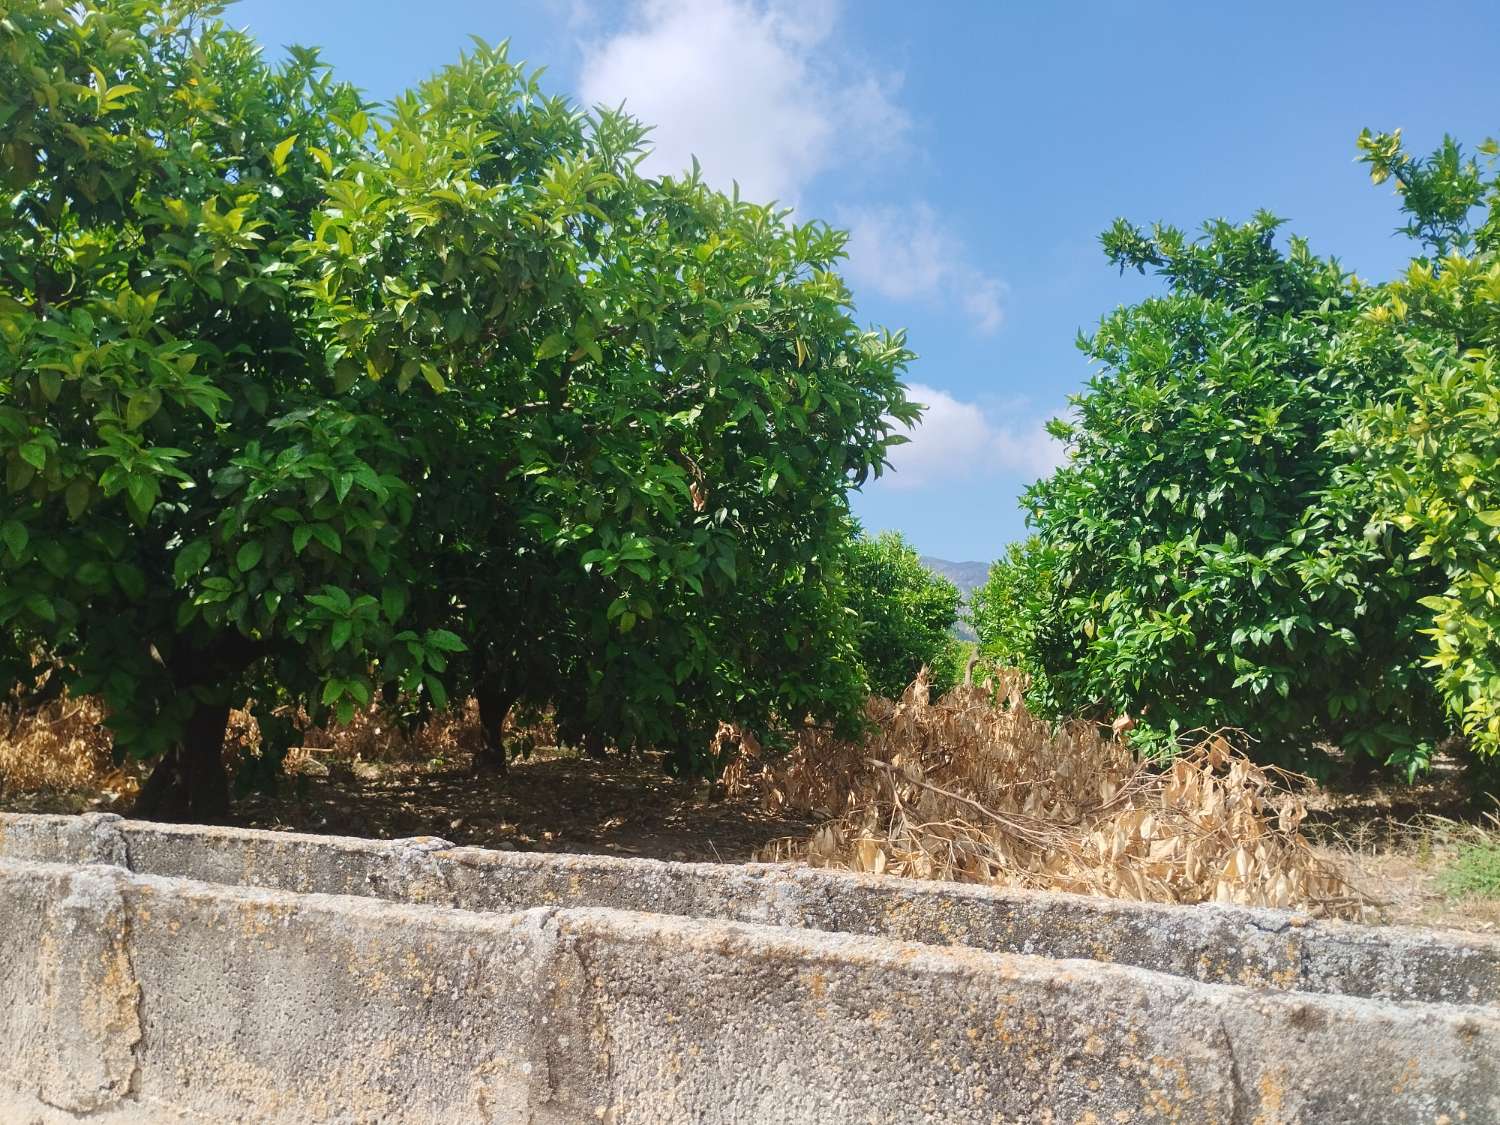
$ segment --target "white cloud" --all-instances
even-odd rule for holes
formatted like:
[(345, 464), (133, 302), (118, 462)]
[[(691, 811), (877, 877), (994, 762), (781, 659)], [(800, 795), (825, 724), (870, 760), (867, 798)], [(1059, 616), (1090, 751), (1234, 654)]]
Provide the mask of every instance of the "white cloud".
[(844, 271), (855, 286), (866, 286), (887, 297), (898, 300), (916, 299), (951, 304), (962, 309), (979, 332), (991, 333), (1003, 322), (1004, 283), (974, 267), (969, 261), (962, 240), (944, 224), (930, 205), (920, 202), (905, 208), (887, 206), (840, 209), (838, 221), (850, 231), (849, 258)]
[(961, 401), (946, 392), (915, 382), (909, 386), (910, 398), (928, 407), (919, 426), (905, 431), (911, 441), (891, 451), (893, 474), (886, 478), (893, 488), (912, 489), (945, 482), (967, 480), (997, 473), (1014, 473), (1033, 479), (1045, 476), (1066, 461), (1065, 446), (1046, 432), (1044, 418), (1029, 416), (1023, 419), (999, 421), (977, 403)]
[(838, 0), (640, 0), (625, 28), (585, 46), (579, 90), (586, 104), (620, 104), (655, 129), (649, 138), (654, 150), (643, 166), (652, 175), (686, 170), (696, 154), (708, 179), (722, 188), (737, 180), (746, 198), (795, 204), (809, 180), (835, 165), (891, 148), (907, 128), (907, 117), (889, 98), (900, 77), (877, 74), (842, 50), (834, 34), (842, 10)]

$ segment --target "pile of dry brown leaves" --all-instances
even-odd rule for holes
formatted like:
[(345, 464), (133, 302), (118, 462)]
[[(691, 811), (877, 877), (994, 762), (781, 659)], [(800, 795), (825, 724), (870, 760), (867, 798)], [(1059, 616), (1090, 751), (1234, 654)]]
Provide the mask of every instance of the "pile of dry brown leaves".
[(724, 777), (731, 791), (757, 793), (770, 809), (809, 812), (829, 818), (810, 838), (779, 840), (758, 857), (917, 877), (1051, 889), (1172, 903), (1217, 902), (1305, 909), (1323, 914), (1351, 915), (1359, 901), (1334, 868), (1316, 854), (1299, 829), (1307, 810), (1292, 786), (1298, 779), (1249, 761), (1225, 732), (1208, 734), (1165, 767), (1139, 761), (1127, 745), (1093, 724), (1054, 725), (1031, 714), (1022, 701), (1024, 680), (1006, 671), (984, 685), (963, 685), (932, 703), (925, 678), (919, 678), (898, 702), (872, 698), (867, 709), (874, 731), (860, 744), (840, 741), (821, 731), (805, 730), (788, 754), (773, 757), (740, 731), (721, 729), (720, 742), (742, 747)]

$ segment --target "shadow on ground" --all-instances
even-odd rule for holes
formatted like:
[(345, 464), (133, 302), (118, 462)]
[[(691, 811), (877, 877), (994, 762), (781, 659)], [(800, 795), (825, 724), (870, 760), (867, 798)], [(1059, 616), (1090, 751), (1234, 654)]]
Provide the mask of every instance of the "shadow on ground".
[(674, 860), (746, 862), (756, 850), (779, 837), (807, 835), (813, 821), (795, 816), (767, 814), (748, 799), (716, 797), (708, 784), (679, 781), (667, 776), (656, 761), (629, 762), (560, 756), (513, 763), (507, 775), (472, 774), (466, 769), (417, 767), (405, 764), (357, 763), (352, 769), (336, 765), (326, 776), (286, 778), (275, 797), (251, 796), (237, 804), (235, 822), (250, 827), (381, 838), (434, 835), (458, 844), (505, 849), (600, 853)]

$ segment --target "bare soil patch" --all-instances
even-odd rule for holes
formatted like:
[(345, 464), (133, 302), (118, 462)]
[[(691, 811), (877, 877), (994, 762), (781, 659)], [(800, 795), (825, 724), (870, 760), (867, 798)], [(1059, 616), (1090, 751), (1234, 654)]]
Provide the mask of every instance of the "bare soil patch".
[[(275, 796), (251, 795), (236, 803), (233, 823), (244, 827), (377, 838), (436, 836), (456, 844), (499, 849), (608, 854), (681, 861), (746, 862), (775, 839), (808, 834), (815, 824), (809, 817), (769, 813), (746, 797), (724, 797), (718, 787), (672, 779), (652, 756), (643, 761), (595, 760), (567, 752), (544, 753), (512, 764), (508, 775), (472, 774), (466, 762), (436, 765), (361, 760), (333, 763), (326, 776), (301, 775), (285, 779)], [(115, 811), (120, 804), (84, 789), (16, 796), (0, 803), (16, 811)]]
[(719, 796), (717, 787), (671, 779), (654, 758), (629, 763), (616, 758), (599, 761), (564, 751), (513, 763), (507, 775), (473, 775), (465, 768), (429, 768), (398, 763), (359, 763), (347, 771), (334, 767), (327, 778), (294, 778), (277, 798), (253, 797), (241, 803), (238, 819), (246, 826), (386, 838), (433, 834), (456, 844), (505, 849), (600, 853), (680, 861), (745, 862), (775, 838), (810, 831), (808, 818), (767, 813), (745, 798)]
[(1500, 897), (1453, 893), (1443, 885), (1443, 876), (1466, 850), (1500, 839), (1500, 827), (1492, 816), (1474, 808), (1463, 789), (1458, 763), (1440, 758), (1432, 772), (1412, 785), (1381, 781), (1355, 792), (1315, 788), (1308, 798), (1310, 813), (1305, 828), (1319, 852), (1340, 862), (1350, 883), (1367, 902), (1365, 921), (1489, 932), (1500, 931)]

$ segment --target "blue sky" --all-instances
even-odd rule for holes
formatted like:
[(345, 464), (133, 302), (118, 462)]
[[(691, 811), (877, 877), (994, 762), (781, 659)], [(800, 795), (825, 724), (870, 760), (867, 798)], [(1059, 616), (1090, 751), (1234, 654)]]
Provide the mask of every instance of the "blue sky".
[(1110, 309), (1151, 291), (1150, 281), (1115, 274), (1097, 251), (1097, 235), (1117, 216), (1194, 227), (1208, 217), (1242, 218), (1263, 206), (1365, 278), (1384, 279), (1407, 257), (1389, 188), (1373, 188), (1354, 159), (1359, 129), (1400, 127), (1418, 149), (1433, 146), (1447, 130), (1471, 145), (1500, 130), (1500, 2), (1264, 2), (1251, 4), (846, 0), (241, 0), (227, 18), (255, 33), (274, 55), (288, 42), (319, 45), (341, 75), (385, 100), (455, 57), (471, 36), (511, 40), (516, 56), (547, 66), (549, 86), (589, 103), (622, 101), (657, 129), (652, 169), (675, 170), (697, 153), (709, 178), (851, 229), (850, 279), (862, 321), (907, 329), (919, 359), (908, 374), (929, 419), (897, 453), (897, 471), (856, 498), (856, 510), (871, 530), (898, 528), (924, 553), (954, 559), (991, 559), (1025, 531), (1018, 493), (1062, 456), (1042, 428), (1089, 376), (1074, 339)]

